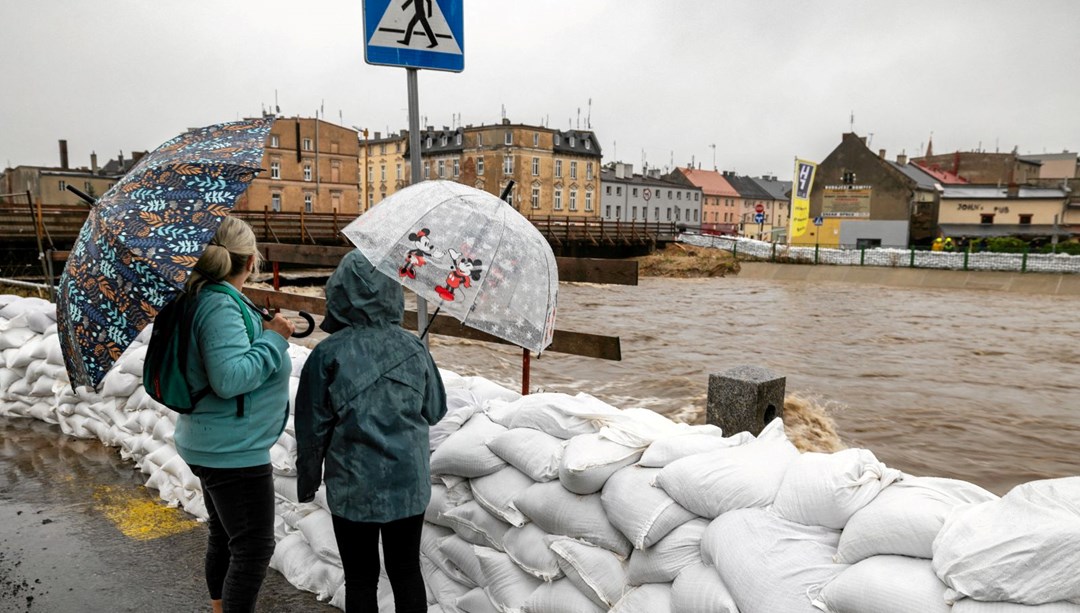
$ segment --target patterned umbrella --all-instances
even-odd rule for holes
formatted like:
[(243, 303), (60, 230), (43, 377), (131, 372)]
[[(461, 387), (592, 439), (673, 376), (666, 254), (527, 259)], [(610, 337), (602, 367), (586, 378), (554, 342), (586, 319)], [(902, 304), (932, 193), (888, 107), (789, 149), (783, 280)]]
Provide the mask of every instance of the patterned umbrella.
[(555, 325), (558, 274), (554, 255), (545, 238), (532, 224), (503, 200), (487, 192), (449, 181), (426, 181), (394, 193), (344, 228), (343, 232), (379, 271), (394, 278), (421, 297), (438, 305), (440, 310), (461, 320), (464, 324), (539, 353), (551, 343)]
[(58, 293), (58, 326), (65, 363), (72, 387), (83, 385), (97, 387), (112, 364), (137, 335), (183, 287), (191, 271), (220, 224), (261, 167), (265, 142), (274, 118), (260, 118), (194, 129), (170, 140), (145, 157), (94, 205), (68, 258)]

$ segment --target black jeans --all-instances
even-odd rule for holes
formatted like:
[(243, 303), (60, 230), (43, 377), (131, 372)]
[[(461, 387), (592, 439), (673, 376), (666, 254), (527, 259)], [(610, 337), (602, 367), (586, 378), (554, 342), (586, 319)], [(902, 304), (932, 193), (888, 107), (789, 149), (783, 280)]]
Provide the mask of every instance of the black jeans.
[(424, 519), (423, 514), (386, 523), (355, 522), (333, 515), (333, 524), (345, 577), (346, 599), (346, 613), (378, 613), (377, 589), (380, 573), (379, 538), (381, 533), (386, 570), (393, 591), (396, 613), (426, 613), (427, 607), (425, 587), (419, 561), (421, 535)]
[(190, 466), (192, 472), (201, 480), (205, 504), (209, 517), (209, 536), (205, 562), (205, 574), (211, 600), (221, 599), (225, 613), (241, 612), (249, 613), (254, 611), (259, 592), (275, 547), (274, 525), (275, 515), (275, 501), (271, 464), (260, 466), (228, 469)]

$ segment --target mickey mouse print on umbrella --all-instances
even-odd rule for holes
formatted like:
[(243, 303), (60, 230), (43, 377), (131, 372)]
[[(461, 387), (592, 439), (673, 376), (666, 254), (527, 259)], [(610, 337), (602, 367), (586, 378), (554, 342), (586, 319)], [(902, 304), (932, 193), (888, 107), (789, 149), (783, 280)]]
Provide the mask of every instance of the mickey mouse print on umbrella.
[(554, 255), (545, 237), (523, 216), (495, 195), (451, 181), (426, 181), (398, 191), (349, 224), (342, 233), (361, 250), (376, 269), (397, 280), (418, 295), (469, 326), (540, 354), (551, 342), (555, 326), (558, 274)]

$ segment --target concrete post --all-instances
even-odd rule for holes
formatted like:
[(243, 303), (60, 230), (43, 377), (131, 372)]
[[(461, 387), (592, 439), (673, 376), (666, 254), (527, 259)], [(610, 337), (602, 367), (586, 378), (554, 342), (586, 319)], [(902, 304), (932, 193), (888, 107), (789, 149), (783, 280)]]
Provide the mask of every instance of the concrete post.
[(750, 366), (740, 366), (718, 374), (711, 374), (709, 380), (706, 419), (708, 424), (719, 426), (727, 437), (742, 431), (747, 431), (756, 436), (769, 422), (778, 417), (782, 418), (786, 383), (786, 379), (765, 368)]

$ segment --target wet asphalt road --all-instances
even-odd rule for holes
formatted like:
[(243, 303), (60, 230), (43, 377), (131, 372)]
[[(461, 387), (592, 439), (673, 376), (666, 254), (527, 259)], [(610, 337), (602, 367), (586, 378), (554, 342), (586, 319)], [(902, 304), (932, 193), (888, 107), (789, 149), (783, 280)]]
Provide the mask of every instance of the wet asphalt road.
[[(33, 420), (0, 418), (0, 613), (31, 612), (67, 613), (106, 612), (193, 612), (210, 610), (202, 572), (207, 529), (182, 511), (166, 508), (154, 492), (143, 487), (145, 476), (130, 462), (121, 460), (117, 449), (110, 449), (96, 441), (76, 440), (61, 433), (58, 427)], [(260, 596), (258, 612), (335, 612), (340, 610), (316, 601), (314, 595), (294, 589), (278, 572), (270, 570)]]

